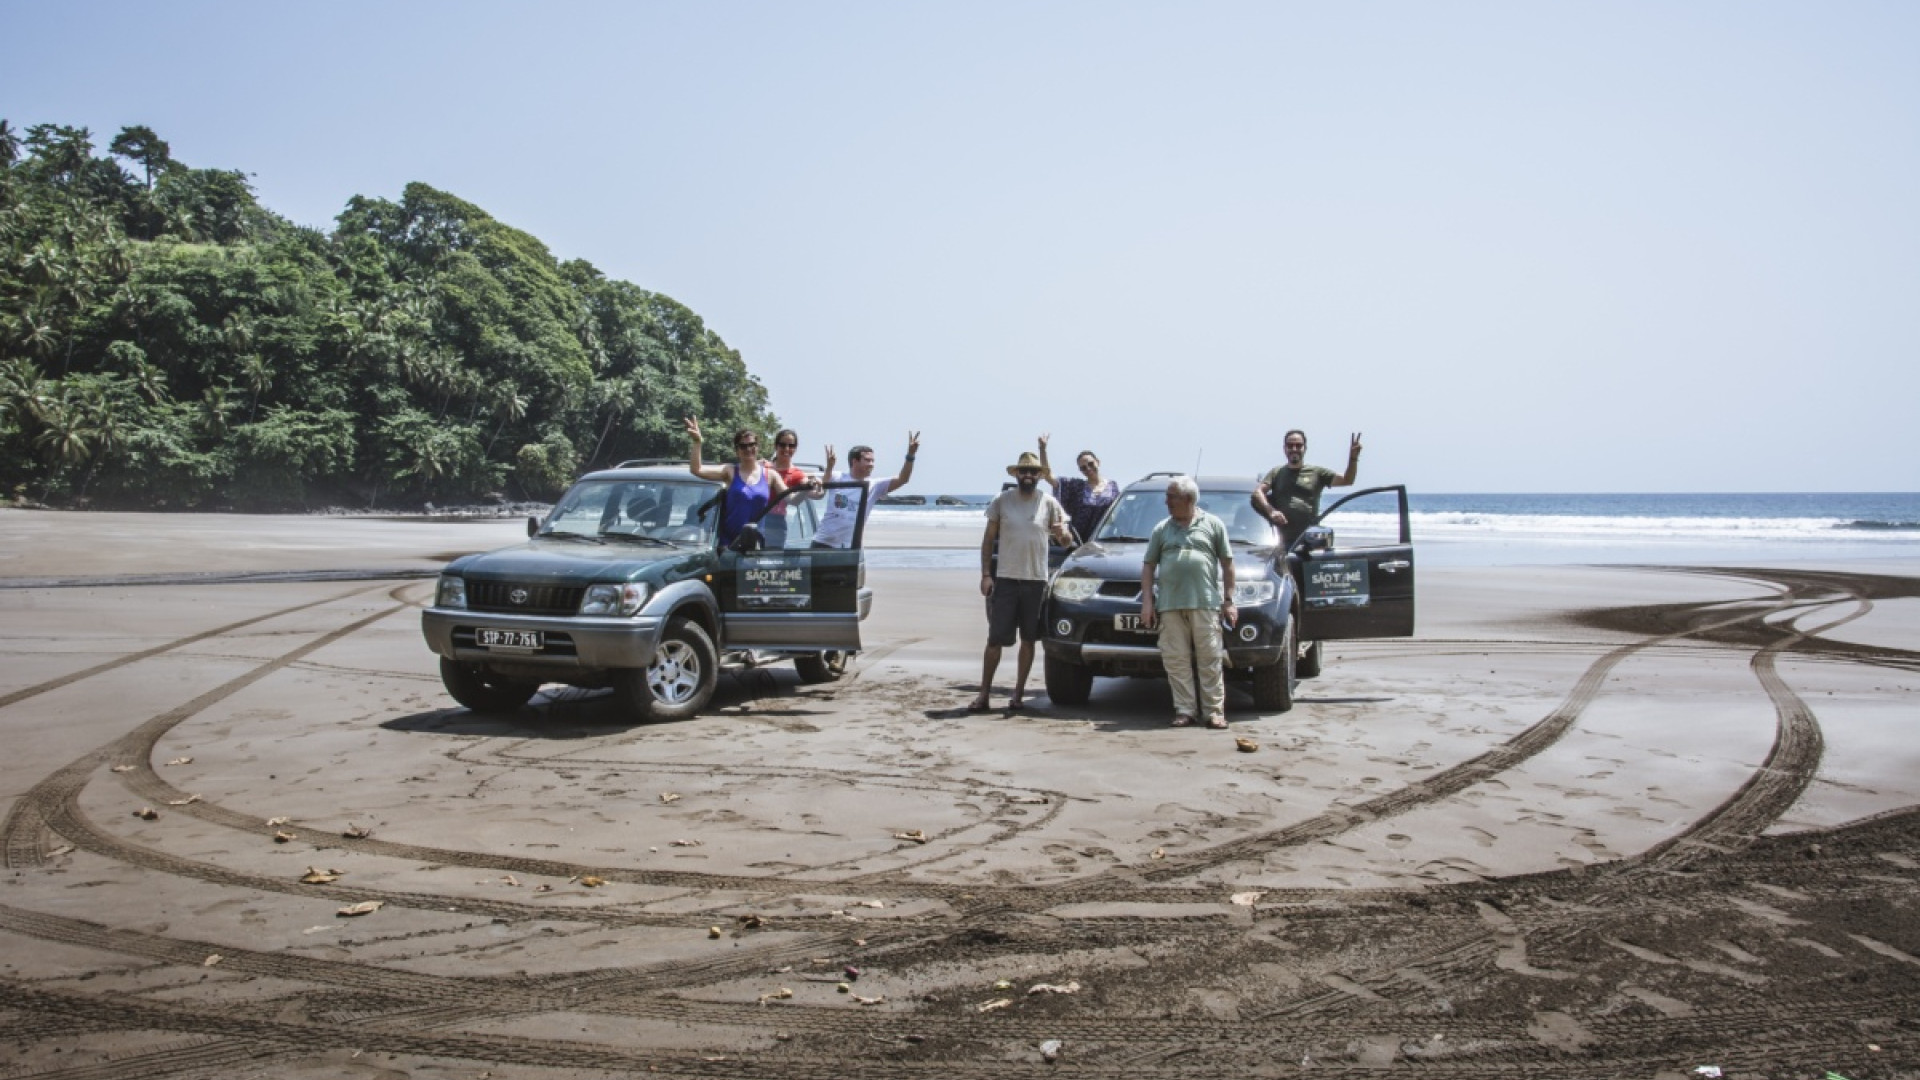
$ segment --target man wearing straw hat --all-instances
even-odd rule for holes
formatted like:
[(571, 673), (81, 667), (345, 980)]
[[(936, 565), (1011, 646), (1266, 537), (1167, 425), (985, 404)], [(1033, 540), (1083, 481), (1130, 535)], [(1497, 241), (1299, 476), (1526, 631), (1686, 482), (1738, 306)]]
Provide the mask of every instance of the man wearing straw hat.
[(1037, 641), (1043, 633), (1042, 610), (1047, 580), (1049, 538), (1064, 546), (1071, 543), (1065, 510), (1053, 496), (1037, 490), (1043, 464), (1033, 452), (1026, 452), (1006, 471), (1016, 479), (1016, 486), (1000, 493), (987, 508), (987, 524), (981, 548), (981, 590), (988, 603), (989, 629), (979, 693), (967, 708), (973, 712), (989, 711), (992, 682), (1004, 648), (1019, 639), (1016, 683), (1007, 709), (1021, 709)]

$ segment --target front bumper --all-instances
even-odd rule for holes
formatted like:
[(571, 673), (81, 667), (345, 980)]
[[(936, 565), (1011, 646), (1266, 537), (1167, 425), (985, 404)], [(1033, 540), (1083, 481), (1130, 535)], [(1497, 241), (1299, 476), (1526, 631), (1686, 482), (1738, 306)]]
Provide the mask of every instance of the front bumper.
[[(1139, 613), (1137, 605), (1121, 612), (1108, 605), (1070, 605), (1055, 601), (1050, 606), (1043, 645), (1047, 657), (1090, 668), (1096, 675), (1165, 675), (1156, 635), (1115, 629), (1115, 615)], [(1284, 658), (1277, 607), (1271, 612), (1264, 607), (1241, 610), (1236, 627), (1222, 632), (1229, 669), (1248, 670), (1280, 663)]]
[[(510, 665), (517, 668), (537, 667), (560, 671), (623, 668), (643, 668), (652, 662), (664, 621), (656, 616), (596, 617), (526, 616), (429, 607), (422, 614), (422, 632), (429, 647), (438, 655), (464, 663)], [(475, 629), (488, 628), (542, 632), (545, 646), (539, 650), (488, 648), (475, 644)]]

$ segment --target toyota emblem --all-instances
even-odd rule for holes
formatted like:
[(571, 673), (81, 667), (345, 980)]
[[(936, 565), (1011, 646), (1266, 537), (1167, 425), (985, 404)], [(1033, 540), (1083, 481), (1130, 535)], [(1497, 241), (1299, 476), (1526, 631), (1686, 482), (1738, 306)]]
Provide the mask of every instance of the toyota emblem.
[(525, 604), (530, 596), (526, 588), (515, 588), (509, 594), (509, 599), (511, 603), (517, 606)]

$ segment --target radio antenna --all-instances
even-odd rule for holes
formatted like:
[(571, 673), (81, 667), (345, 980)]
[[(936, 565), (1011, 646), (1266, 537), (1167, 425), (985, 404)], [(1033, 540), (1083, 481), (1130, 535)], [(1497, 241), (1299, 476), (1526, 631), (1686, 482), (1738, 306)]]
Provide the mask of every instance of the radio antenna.
[(1196, 477), (1200, 474), (1200, 465), (1204, 455), (1204, 447), (1197, 450), (1195, 464), (1192, 475)]

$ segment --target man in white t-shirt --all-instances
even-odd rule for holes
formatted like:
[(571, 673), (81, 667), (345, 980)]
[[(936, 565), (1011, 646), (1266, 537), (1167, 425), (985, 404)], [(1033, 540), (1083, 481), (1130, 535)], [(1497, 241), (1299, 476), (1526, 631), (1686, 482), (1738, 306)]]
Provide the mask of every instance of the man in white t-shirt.
[[(905, 486), (911, 478), (918, 447), (918, 431), (909, 432), (908, 449), (900, 471), (893, 477), (875, 480), (871, 478), (875, 465), (873, 448), (863, 445), (855, 446), (850, 453), (849, 470), (835, 479), (858, 481), (867, 485), (865, 508), (861, 510), (861, 491), (857, 488), (828, 488), (826, 492), (827, 507), (814, 537), (813, 546), (817, 548), (847, 549), (852, 545), (857, 519), (863, 519), (884, 496)], [(827, 475), (832, 476), (833, 448), (829, 444), (827, 448)]]

